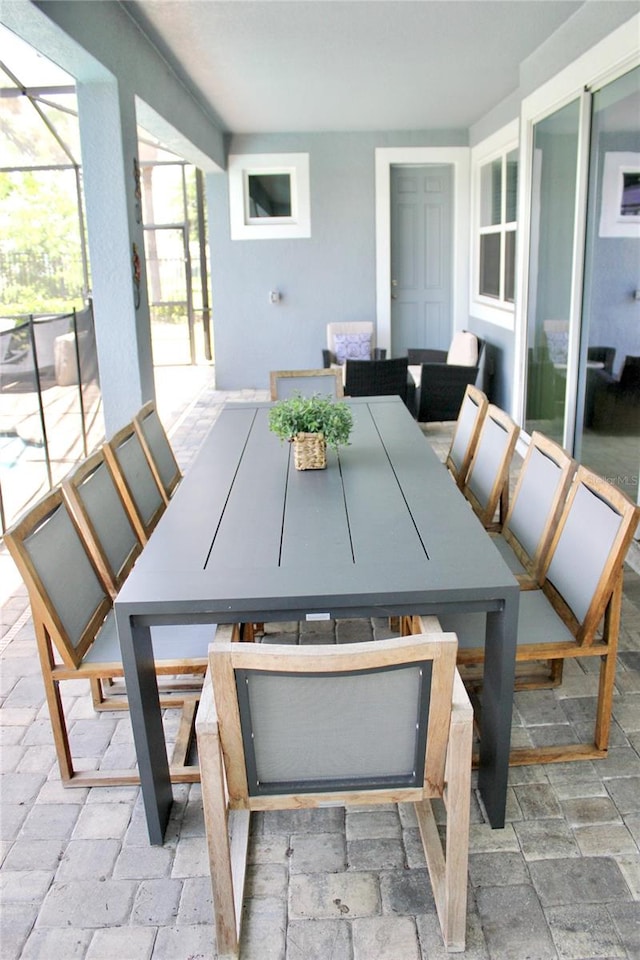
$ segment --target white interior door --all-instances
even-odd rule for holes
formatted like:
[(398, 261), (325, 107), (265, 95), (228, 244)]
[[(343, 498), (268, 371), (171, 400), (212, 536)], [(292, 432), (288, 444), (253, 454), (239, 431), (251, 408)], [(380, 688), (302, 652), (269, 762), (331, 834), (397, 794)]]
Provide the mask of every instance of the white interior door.
[(412, 347), (448, 348), (452, 333), (452, 241), (453, 171), (450, 165), (430, 165), (395, 165), (391, 169), (391, 350), (393, 356), (402, 356)]

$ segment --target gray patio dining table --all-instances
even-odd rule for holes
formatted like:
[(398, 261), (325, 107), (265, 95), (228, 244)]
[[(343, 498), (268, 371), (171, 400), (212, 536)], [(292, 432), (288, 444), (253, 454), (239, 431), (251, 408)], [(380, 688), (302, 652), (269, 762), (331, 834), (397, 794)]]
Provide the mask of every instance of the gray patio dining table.
[(455, 611), (487, 612), (486, 650), (478, 786), (491, 826), (504, 826), (509, 754), (519, 588), (516, 581), (400, 398), (376, 397), (349, 400), (355, 421), (350, 445), (328, 453), (328, 467), (318, 471), (295, 471), (291, 448), (268, 430), (269, 403), (227, 403), (114, 602), (150, 842), (161, 845), (172, 802), (172, 792), (148, 627), (157, 623), (224, 623), (427, 615)]

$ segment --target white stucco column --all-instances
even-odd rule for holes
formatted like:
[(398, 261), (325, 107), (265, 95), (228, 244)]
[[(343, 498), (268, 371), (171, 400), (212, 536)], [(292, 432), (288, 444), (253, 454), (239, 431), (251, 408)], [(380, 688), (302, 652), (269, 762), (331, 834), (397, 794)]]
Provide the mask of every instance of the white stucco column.
[[(139, 217), (135, 193), (134, 160), (137, 156), (137, 135), (134, 96), (120, 91), (116, 80), (100, 80), (96, 82), (79, 82), (77, 88), (86, 212), (97, 345), (106, 432), (108, 437), (130, 420), (144, 402), (154, 397), (154, 388), (149, 311), (146, 290), (143, 229)], [(139, 292), (134, 285), (134, 245), (137, 250), (141, 274)]]

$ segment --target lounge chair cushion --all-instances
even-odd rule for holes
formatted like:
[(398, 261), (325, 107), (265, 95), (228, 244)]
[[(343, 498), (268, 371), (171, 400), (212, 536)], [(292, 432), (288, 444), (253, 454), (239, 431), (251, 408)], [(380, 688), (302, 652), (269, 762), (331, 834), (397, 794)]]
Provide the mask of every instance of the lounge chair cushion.
[(369, 360), (371, 357), (371, 338), (370, 334), (360, 333), (354, 334), (337, 334), (334, 336), (335, 350), (335, 355), (338, 363), (341, 365), (348, 359), (360, 359)]
[(472, 367), (477, 365), (478, 359), (478, 342), (475, 335), (467, 331), (459, 331), (453, 338), (447, 354), (447, 364)]

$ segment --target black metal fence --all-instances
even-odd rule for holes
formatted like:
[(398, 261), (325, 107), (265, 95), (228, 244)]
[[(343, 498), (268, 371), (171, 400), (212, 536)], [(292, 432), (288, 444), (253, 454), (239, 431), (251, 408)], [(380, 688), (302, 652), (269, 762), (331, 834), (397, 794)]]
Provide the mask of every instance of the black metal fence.
[(3, 531), (31, 504), (62, 479), (69, 470), (103, 441), (104, 431), (92, 308), (90, 303), (82, 310), (60, 315), (31, 316), (0, 332), (0, 520)]

